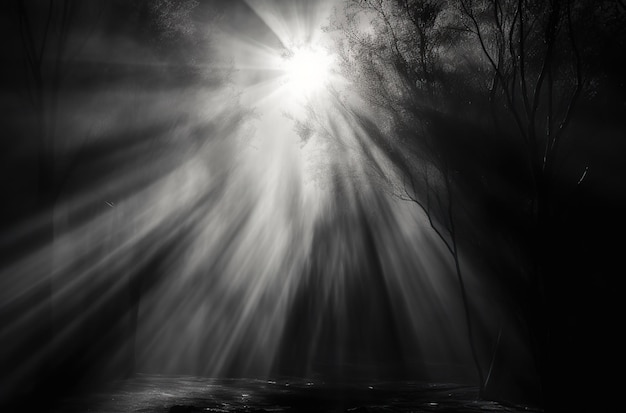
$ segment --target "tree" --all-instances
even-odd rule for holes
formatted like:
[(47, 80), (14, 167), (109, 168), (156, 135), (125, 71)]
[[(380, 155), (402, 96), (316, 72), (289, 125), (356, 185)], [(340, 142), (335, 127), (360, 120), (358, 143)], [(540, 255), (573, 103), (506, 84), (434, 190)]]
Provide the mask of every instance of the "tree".
[(464, 1), (459, 2), (461, 29), (467, 32), (479, 46), (490, 77), (489, 98), (496, 134), (503, 135), (505, 130), (516, 130), (524, 149), (527, 165), (529, 208), (525, 211), (530, 228), (526, 242), (531, 266), (528, 272), (529, 295), (532, 304), (525, 310), (545, 404), (552, 406), (553, 400), (547, 400), (558, 386), (562, 374), (550, 359), (558, 349), (554, 345), (554, 327), (549, 320), (554, 320), (555, 309), (550, 308), (563, 301), (558, 297), (561, 285), (568, 282), (559, 276), (558, 248), (561, 243), (559, 224), (561, 211), (572, 200), (569, 194), (564, 195), (564, 186), (580, 186), (589, 172), (589, 164), (585, 165), (571, 184), (567, 185), (558, 170), (564, 159), (563, 141), (568, 138), (568, 127), (572, 122), (583, 95), (590, 93), (594, 75), (590, 69), (602, 53), (592, 45), (611, 32), (608, 38), (619, 41), (622, 31), (615, 23), (621, 18), (610, 14), (613, 2), (579, 2), (555, 0), (550, 2), (516, 1)]
[[(557, 267), (568, 245), (560, 234), (563, 229), (562, 212), (576, 200), (576, 191), (594, 170), (587, 164), (577, 164), (577, 174), (563, 171), (565, 141), (576, 135), (569, 126), (576, 121), (577, 107), (594, 103), (598, 84), (611, 69), (599, 67), (624, 40), (623, 10), (617, 2), (528, 1), (464, 0), (439, 2), (392, 0), (354, 1), (346, 1), (343, 15), (336, 16), (333, 28), (343, 33), (337, 44), (347, 76), (356, 84), (360, 95), (374, 108), (386, 126), (380, 133), (395, 154), (396, 164), (404, 182), (399, 191), (426, 211), (434, 228), (446, 228), (440, 235), (457, 263), (459, 248), (472, 256), (479, 250), (498, 251), (498, 240), (503, 238), (524, 265), (507, 271), (516, 276), (499, 279), (514, 304), (510, 310), (524, 320), (545, 397), (558, 391), (556, 382), (564, 377), (551, 358), (558, 349), (546, 337), (554, 336), (563, 299), (559, 289), (566, 281)], [(483, 373), (478, 372), (480, 386), (486, 385)], [(479, 372), (482, 364), (476, 358)]]
[[(0, 310), (2, 325), (0, 330), (2, 375), (0, 402), (12, 401), (36, 391), (43, 403), (72, 390), (72, 385), (132, 373), (132, 354), (128, 354), (130, 363), (105, 365), (103, 354), (116, 351), (126, 353), (137, 326), (131, 320), (137, 313), (143, 292), (156, 282), (163, 271), (148, 244), (151, 239), (177, 223), (169, 221), (146, 235), (140, 242), (130, 242), (140, 235), (132, 231), (139, 220), (120, 216), (117, 211), (137, 213), (138, 205), (124, 209), (123, 200), (153, 184), (181, 163), (181, 159), (217, 133), (216, 121), (187, 110), (199, 107), (191, 90), (214, 91), (228, 80), (225, 71), (210, 67), (211, 49), (207, 43), (207, 18), (195, 9), (201, 5), (193, 1), (75, 2), (71, 0), (42, 2), (20, 0), (2, 6), (10, 23), (2, 28), (9, 45), (2, 72), (10, 93), (16, 92), (8, 107), (20, 116), (16, 119), (1, 119), (15, 146), (21, 145), (29, 151), (14, 175), (20, 189), (6, 195), (24, 208), (6, 234), (25, 234), (11, 246), (18, 256), (3, 256), (0, 278), (3, 288)], [(225, 130), (242, 119), (242, 111), (231, 95), (221, 103), (237, 106), (219, 126)], [(168, 94), (168, 111), (162, 101), (153, 99)], [(133, 253), (146, 249), (139, 260), (132, 262)], [(162, 237), (163, 245), (171, 245), (176, 238)], [(118, 263), (108, 265), (113, 257)]]
[[(441, 240), (452, 257), (459, 286), (467, 330), (467, 341), (476, 370), (477, 380), (481, 389), (485, 381), (485, 377), (475, 341), (471, 308), (463, 276), (458, 240), (454, 194), (457, 166), (443, 140), (447, 137), (435, 135), (434, 129), (440, 126), (441, 118), (437, 112), (444, 103), (442, 89), (446, 87), (443, 57), (437, 48), (443, 43), (454, 38), (454, 34), (447, 33), (441, 22), (444, 6), (441, 2), (399, 1), (350, 1), (346, 8), (346, 20), (335, 27), (345, 34), (347, 41), (341, 50), (344, 65), (348, 66), (351, 73), (357, 73), (355, 81), (364, 96), (393, 120), (389, 130), (382, 130), (370, 124), (366, 129), (371, 139), (385, 141), (391, 136), (395, 162), (402, 177), (396, 196), (414, 203), (427, 215), (430, 225)], [(373, 33), (363, 33), (360, 29), (359, 16), (370, 18)]]
[[(31, 241), (37, 251), (41, 251), (36, 269), (19, 282), (34, 284), (24, 301), (36, 304), (38, 309), (27, 323), (23, 322), (10, 330), (22, 340), (20, 351), (31, 354), (33, 361), (29, 368), (14, 365), (15, 360), (7, 360), (7, 375), (10, 382), (14, 377), (8, 373), (20, 372), (14, 382), (2, 384), (9, 392), (16, 389), (27, 392), (37, 385), (37, 380), (26, 380), (32, 375), (46, 378), (53, 366), (54, 328), (52, 301), (52, 274), (53, 258), (52, 245), (54, 238), (53, 211), (58, 192), (59, 180), (64, 171), (59, 166), (59, 149), (55, 142), (57, 137), (58, 105), (63, 81), (76, 54), (85, 44), (70, 35), (79, 18), (97, 18), (91, 3), (84, 2), (80, 4), (69, 0), (57, 2), (35, 3), (24, 0), (19, 0), (7, 7), (7, 13), (15, 18), (16, 26), (9, 25), (8, 37), (17, 45), (9, 53), (15, 52), (7, 61), (6, 73), (22, 95), (16, 96), (16, 105), (26, 101), (20, 108), (22, 116), (28, 119), (29, 127), (24, 129), (22, 138), (32, 145), (34, 156), (33, 168), (36, 172), (34, 196), (35, 204), (32, 209), (37, 217), (36, 233)], [(24, 318), (21, 307), (17, 304), (6, 309), (8, 314), (17, 313), (11, 324)], [(20, 62), (22, 70), (18, 73), (13, 66)], [(89, 33), (85, 32), (85, 39), (89, 39)], [(0, 396), (0, 401), (5, 395), (4, 391)]]

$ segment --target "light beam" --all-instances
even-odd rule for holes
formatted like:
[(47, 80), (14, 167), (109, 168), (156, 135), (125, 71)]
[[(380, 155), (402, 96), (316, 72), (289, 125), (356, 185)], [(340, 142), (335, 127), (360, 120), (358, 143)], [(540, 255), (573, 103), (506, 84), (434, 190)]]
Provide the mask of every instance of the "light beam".
[(324, 50), (310, 46), (297, 48), (291, 51), (285, 58), (284, 68), (287, 78), (287, 85), (290, 91), (294, 94), (307, 96), (319, 90), (325, 86), (330, 79), (332, 59)]

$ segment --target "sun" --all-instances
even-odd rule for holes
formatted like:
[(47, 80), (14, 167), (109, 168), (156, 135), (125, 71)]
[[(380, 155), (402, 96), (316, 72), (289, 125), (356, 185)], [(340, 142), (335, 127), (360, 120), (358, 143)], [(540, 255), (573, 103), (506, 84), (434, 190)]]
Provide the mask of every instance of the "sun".
[(297, 95), (303, 95), (307, 96), (322, 89), (328, 82), (330, 78), (332, 59), (325, 50), (308, 46), (293, 49), (288, 52), (284, 58), (284, 69), (287, 80), (287, 85), (290, 91)]

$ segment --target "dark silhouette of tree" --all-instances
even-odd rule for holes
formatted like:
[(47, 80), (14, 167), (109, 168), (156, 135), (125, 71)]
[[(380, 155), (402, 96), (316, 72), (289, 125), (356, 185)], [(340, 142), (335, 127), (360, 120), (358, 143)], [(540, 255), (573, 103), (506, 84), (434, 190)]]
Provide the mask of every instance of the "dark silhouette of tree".
[[(436, 22), (444, 7), (440, 2), (401, 1), (391, 2), (378, 0), (365, 2), (351, 2), (347, 7), (347, 22), (338, 24), (340, 29), (346, 36), (348, 43), (342, 51), (343, 63), (350, 66), (358, 65), (356, 82), (361, 93), (393, 119), (395, 130), (390, 133), (402, 135), (397, 141), (393, 142), (394, 148), (404, 160), (397, 162), (403, 182), (396, 195), (401, 199), (413, 202), (427, 215), (431, 227), (441, 240), (452, 257), (459, 286), (467, 330), (467, 342), (471, 352), (480, 386), (485, 382), (483, 369), (474, 340), (471, 306), (464, 281), (459, 248), (454, 195), (456, 170), (449, 157), (440, 152), (443, 137), (433, 135), (427, 122), (435, 123), (441, 121), (436, 111), (442, 103), (441, 89), (445, 84), (442, 69), (442, 59), (435, 48), (455, 35), (446, 33)], [(372, 16), (374, 35), (362, 33), (359, 27), (358, 16)], [(371, 136), (379, 136), (383, 141), (387, 132), (371, 127), (366, 129)], [(400, 148), (406, 145), (411, 146), (411, 153)]]
[[(23, 256), (29, 253), (46, 255), (18, 286), (28, 293), (0, 305), (2, 324), (0, 335), (1, 342), (18, 341), (21, 345), (3, 347), (0, 403), (16, 400), (33, 392), (45, 403), (81, 384), (133, 373), (137, 316), (143, 294), (163, 278), (165, 264), (186, 239), (175, 227), (189, 228), (190, 222), (167, 221), (136, 243), (127, 242), (134, 222), (113, 212), (121, 201), (163, 177), (216, 134), (226, 135), (246, 117), (234, 98), (222, 104), (236, 106), (228, 117), (216, 120), (194, 118), (189, 109), (197, 98), (190, 90), (215, 89), (227, 81), (227, 71), (211, 68), (210, 27), (217, 15), (208, 5), (186, 0), (111, 2), (52, 0), (44, 2), (17, 0), (1, 7), (10, 23), (3, 30), (10, 45), (3, 69), (3, 86), (9, 83), (17, 98), (8, 106), (27, 121), (6, 120), (13, 141), (26, 140), (30, 158), (23, 159), (16, 181), (26, 183), (20, 191), (33, 193), (14, 202), (34, 202), (17, 216), (22, 222), (36, 222), (36, 234), (28, 233), (11, 248)], [(94, 223), (93, 237), (74, 251), (63, 251), (64, 235), (77, 231), (92, 219)], [(155, 100), (147, 100), (148, 91), (168, 97), (172, 106), (165, 113)], [(106, 354), (127, 353), (128, 359), (107, 365)], [(114, 118), (116, 124), (103, 128), (100, 121)], [(88, 202), (76, 202), (89, 193), (96, 194)], [(103, 215), (110, 225), (96, 226)], [(13, 263), (9, 257), (2, 257), (2, 265)], [(117, 264), (104, 266), (108, 256)], [(2, 277), (14, 280), (2, 267)], [(31, 188), (28, 174), (36, 174)], [(132, 250), (114, 244), (133, 245)]]
[[(549, 321), (552, 317), (551, 302), (557, 301), (562, 280), (559, 275), (557, 254), (553, 252), (562, 241), (559, 236), (558, 221), (563, 204), (562, 195), (563, 178), (559, 176), (558, 169), (564, 158), (562, 148), (583, 93), (589, 93), (593, 75), (590, 70), (599, 53), (589, 50), (602, 25), (611, 33), (613, 41), (619, 39), (621, 30), (617, 25), (618, 17), (607, 12), (613, 2), (579, 2), (555, 0), (547, 2), (493, 0), (489, 1), (459, 1), (461, 29), (471, 34), (469, 38), (478, 43), (490, 75), (489, 98), (496, 135), (503, 135), (505, 130), (516, 130), (524, 149), (529, 179), (528, 196), (531, 206), (525, 211), (529, 223), (528, 246), (531, 265), (528, 282), (531, 303), (526, 312), (534, 355), (541, 382), (544, 403), (550, 403), (546, 398), (562, 375), (551, 366), (550, 355), (553, 350), (550, 343), (554, 328)], [(587, 163), (570, 185), (581, 186), (590, 171)]]
[[(546, 405), (550, 404), (546, 397), (558, 387), (555, 382), (564, 377), (550, 357), (557, 351), (554, 340), (562, 294), (558, 291), (565, 281), (559, 267), (565, 249), (563, 239), (563, 212), (576, 201), (577, 191), (594, 171), (587, 161), (578, 161), (576, 172), (562, 170), (567, 161), (567, 140), (577, 139), (571, 125), (584, 119), (578, 108), (593, 105), (602, 79), (607, 79), (619, 60), (613, 57), (624, 41), (624, 11), (618, 2), (495, 0), (422, 1), (398, 0), (347, 1), (329, 29), (339, 31), (337, 46), (346, 75), (355, 83), (358, 92), (380, 116), (380, 137), (385, 140), (403, 181), (399, 189), (401, 196), (417, 204), (427, 215), (431, 224), (455, 260), (465, 308), (469, 343), (473, 347), (471, 308), (464, 286), (458, 251), (466, 250), (470, 258), (481, 250), (496, 251), (500, 248), (511, 248), (524, 264), (508, 273), (517, 274), (503, 282), (514, 303), (511, 308), (525, 323)], [(478, 379), (484, 397), (503, 397), (489, 394), (483, 368), (479, 352), (472, 348)], [(497, 350), (501, 328), (492, 335)], [(495, 245), (503, 235), (509, 247)], [(505, 193), (515, 197), (507, 201)], [(496, 359), (492, 356), (490, 372)]]
[(42, 221), (37, 236), (37, 245), (47, 251), (41, 271), (39, 283), (40, 287), (36, 288), (30, 300), (44, 306), (37, 319), (32, 322), (31, 332), (25, 332), (24, 346), (22, 350), (37, 355), (35, 369), (38, 376), (47, 377), (53, 367), (54, 324), (52, 302), (52, 245), (54, 238), (53, 211), (58, 192), (60, 171), (58, 158), (58, 148), (55, 142), (57, 131), (58, 106), (63, 79), (69, 69), (74, 54), (84, 45), (70, 39), (70, 33), (78, 18), (93, 5), (66, 0), (58, 2), (52, 1), (37, 4), (24, 0), (19, 0), (14, 3), (13, 13), (18, 23), (18, 33), (21, 49), (20, 58), (23, 62), (23, 79), (18, 83), (26, 86), (26, 91), (31, 107), (27, 113), (32, 113), (32, 127), (30, 133), (36, 155), (37, 187), (37, 205), (35, 209)]

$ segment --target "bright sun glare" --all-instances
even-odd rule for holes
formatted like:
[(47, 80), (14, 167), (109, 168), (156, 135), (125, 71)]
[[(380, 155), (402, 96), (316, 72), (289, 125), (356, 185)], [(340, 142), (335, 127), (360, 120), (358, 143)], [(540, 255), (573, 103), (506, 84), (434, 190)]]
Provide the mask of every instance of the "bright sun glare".
[(311, 47), (294, 49), (285, 59), (285, 70), (287, 78), (287, 84), (290, 90), (296, 94), (309, 94), (319, 90), (326, 84), (329, 79), (332, 59), (324, 50), (315, 49)]

